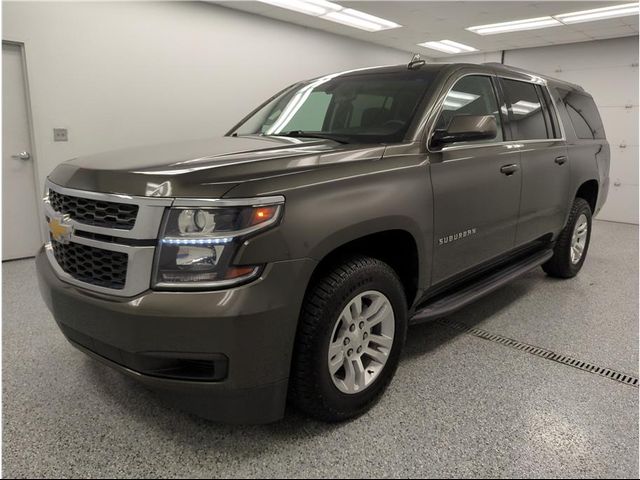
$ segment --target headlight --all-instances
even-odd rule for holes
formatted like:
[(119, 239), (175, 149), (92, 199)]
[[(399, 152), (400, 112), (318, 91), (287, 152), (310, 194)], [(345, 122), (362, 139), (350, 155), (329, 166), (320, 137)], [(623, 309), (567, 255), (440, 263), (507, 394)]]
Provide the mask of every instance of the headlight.
[(218, 288), (232, 286), (257, 277), (260, 273), (262, 265), (233, 265), (233, 259), (239, 246), (246, 237), (278, 223), (282, 215), (284, 197), (270, 197), (265, 199), (229, 200), (212, 201), (211, 204), (220, 206), (181, 206), (189, 201), (182, 198), (165, 214), (155, 261), (154, 286), (159, 289), (202, 288)]

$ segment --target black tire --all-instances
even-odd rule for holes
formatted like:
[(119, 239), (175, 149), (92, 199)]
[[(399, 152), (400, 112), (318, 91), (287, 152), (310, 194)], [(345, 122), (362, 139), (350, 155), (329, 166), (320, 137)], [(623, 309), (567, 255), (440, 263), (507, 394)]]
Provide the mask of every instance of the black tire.
[[(373, 406), (387, 387), (395, 373), (406, 337), (407, 323), (407, 301), (401, 282), (393, 269), (382, 261), (364, 256), (351, 256), (329, 268), (310, 286), (305, 297), (296, 339), (290, 382), (290, 400), (295, 407), (306, 414), (322, 421), (333, 422), (343, 421), (360, 415)], [(387, 297), (392, 306), (395, 319), (395, 331), (392, 346), (385, 365), (373, 382), (361, 392), (348, 394), (340, 391), (333, 382), (327, 364), (328, 350), (334, 326), (341, 312), (354, 297), (369, 290), (379, 291)]]
[[(592, 214), (591, 209), (587, 201), (581, 198), (576, 198), (574, 202), (566, 225), (558, 237), (554, 250), (554, 254), (552, 258), (542, 265), (543, 270), (550, 276), (560, 278), (571, 278), (577, 275), (583, 265), (587, 255), (590, 240), (592, 223)], [(585, 244), (580, 260), (576, 263), (572, 263), (571, 256), (572, 238), (576, 223), (583, 213), (587, 220), (587, 231)]]

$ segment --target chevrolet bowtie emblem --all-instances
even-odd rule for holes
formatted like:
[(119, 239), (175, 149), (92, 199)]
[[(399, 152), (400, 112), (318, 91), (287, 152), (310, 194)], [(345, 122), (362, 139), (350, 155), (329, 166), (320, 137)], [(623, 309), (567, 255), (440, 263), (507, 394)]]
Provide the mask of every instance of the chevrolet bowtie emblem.
[(51, 234), (52, 239), (57, 242), (63, 244), (69, 243), (73, 229), (73, 225), (66, 223), (69, 219), (69, 215), (61, 215), (59, 216), (55, 216), (51, 218), (48, 223), (49, 230)]

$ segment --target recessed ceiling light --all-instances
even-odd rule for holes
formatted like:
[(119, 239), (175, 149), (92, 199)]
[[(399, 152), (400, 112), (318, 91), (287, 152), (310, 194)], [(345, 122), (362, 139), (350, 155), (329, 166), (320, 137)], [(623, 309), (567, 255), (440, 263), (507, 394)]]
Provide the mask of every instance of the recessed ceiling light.
[(328, 4), (332, 2), (325, 2), (325, 6), (317, 2), (296, 0), (259, 0), (264, 3), (283, 8), (314, 16), (319, 16), (327, 13), (327, 12), (332, 10)]
[(565, 24), (569, 24), (585, 22), (603, 19), (634, 15), (638, 14), (640, 10), (640, 3), (630, 3), (620, 5), (593, 9), (556, 15), (553, 17)]
[(554, 18), (549, 16), (545, 17), (541, 17), (493, 24), (469, 27), (466, 30), (482, 35), (489, 35), (510, 32), (543, 28), (554, 26), (562, 25), (562, 23)]
[(473, 47), (463, 44), (449, 40), (441, 40), (440, 43), (457, 48), (458, 48), (463, 51), (472, 52), (477, 51), (477, 49)]
[(342, 9), (342, 13), (367, 21), (380, 25), (384, 29), (390, 29), (400, 27), (401, 25), (391, 21), (375, 16), (366, 13), (355, 9), (347, 8), (343, 10)]
[(264, 3), (332, 21), (371, 32), (384, 30), (401, 27), (401, 25), (391, 21), (378, 17), (353, 9), (344, 7), (338, 4), (324, 0), (258, 0)]
[(441, 51), (447, 53), (456, 54), (466, 52), (472, 52), (477, 51), (477, 49), (460, 43), (448, 40), (442, 40), (440, 41), (434, 41), (426, 42), (418, 44), (420, 46), (431, 49)]

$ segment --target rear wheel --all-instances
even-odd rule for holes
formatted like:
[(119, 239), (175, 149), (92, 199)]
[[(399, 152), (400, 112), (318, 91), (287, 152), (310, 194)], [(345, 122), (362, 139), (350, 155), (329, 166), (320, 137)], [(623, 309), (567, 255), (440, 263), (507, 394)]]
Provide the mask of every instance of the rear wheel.
[(311, 416), (326, 421), (341, 421), (357, 416), (370, 408), (385, 390), (395, 372), (406, 336), (407, 312), (406, 301), (402, 285), (393, 269), (379, 260), (362, 256), (355, 256), (337, 264), (311, 286), (305, 299), (296, 341), (291, 381), (291, 400), (297, 408)]
[(547, 274), (554, 277), (565, 278), (570, 278), (575, 276), (581, 269), (586, 257), (590, 239), (592, 222), (592, 214), (591, 209), (587, 201), (581, 198), (576, 198), (572, 207), (567, 224), (559, 236), (555, 245), (553, 257), (547, 262), (542, 267)]

